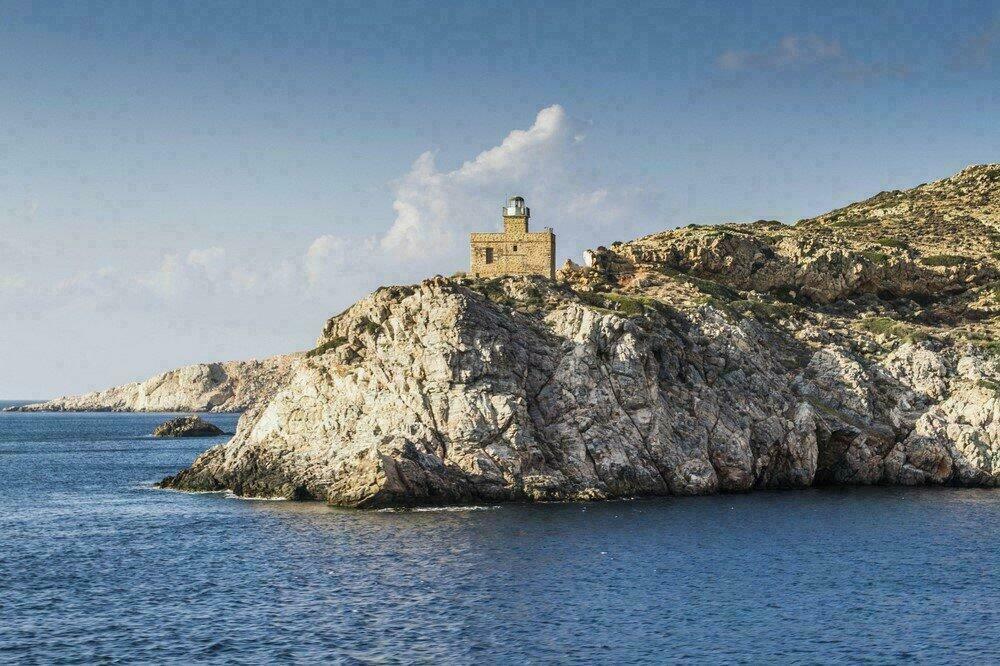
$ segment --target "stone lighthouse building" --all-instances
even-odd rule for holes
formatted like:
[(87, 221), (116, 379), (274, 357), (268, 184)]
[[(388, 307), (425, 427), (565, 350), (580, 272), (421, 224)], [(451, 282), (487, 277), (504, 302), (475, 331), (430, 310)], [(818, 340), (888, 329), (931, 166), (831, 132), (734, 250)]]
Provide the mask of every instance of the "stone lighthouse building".
[(502, 209), (503, 233), (471, 233), (471, 274), (478, 277), (491, 277), (503, 275), (530, 275), (535, 274), (554, 279), (555, 273), (555, 235), (549, 227), (539, 232), (529, 232), (530, 211), (521, 196), (511, 197)]

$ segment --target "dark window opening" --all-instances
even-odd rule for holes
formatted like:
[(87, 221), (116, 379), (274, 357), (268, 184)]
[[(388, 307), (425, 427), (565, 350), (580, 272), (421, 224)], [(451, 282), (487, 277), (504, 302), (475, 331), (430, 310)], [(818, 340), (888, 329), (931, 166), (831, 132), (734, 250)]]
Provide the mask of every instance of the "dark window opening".
[(485, 248), (485, 263), (489, 264), (493, 263), (493, 248)]
[(518, 247), (517, 245), (513, 245), (513, 250), (515, 253), (518, 249)]

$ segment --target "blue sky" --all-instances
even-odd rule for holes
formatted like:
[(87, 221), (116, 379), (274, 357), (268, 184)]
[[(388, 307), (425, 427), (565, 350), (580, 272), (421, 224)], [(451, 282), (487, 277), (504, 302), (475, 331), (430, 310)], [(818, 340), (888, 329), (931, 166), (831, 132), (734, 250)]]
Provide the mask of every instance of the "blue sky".
[(184, 363), (260, 356), (311, 347), (324, 319), (384, 282), (408, 282), (466, 267), (465, 233), (495, 228), (504, 196), (525, 194), (538, 224), (556, 228), (562, 261), (589, 247), (685, 224), (770, 218), (791, 222), (876, 193), (944, 177), (969, 164), (1000, 161), (1000, 12), (994, 3), (869, 3), (831, 7), (826, 3), (433, 3), (81, 3), (0, 3), (0, 398), (47, 397), (138, 379)]

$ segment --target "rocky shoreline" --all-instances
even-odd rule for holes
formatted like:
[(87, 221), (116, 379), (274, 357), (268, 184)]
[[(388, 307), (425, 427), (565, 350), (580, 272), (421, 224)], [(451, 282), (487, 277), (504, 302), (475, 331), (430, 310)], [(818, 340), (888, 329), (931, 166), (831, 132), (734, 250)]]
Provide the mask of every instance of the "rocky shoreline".
[(581, 500), (654, 495), (684, 495), (830, 484), (926, 484), (998, 487), (1000, 478), (1000, 165), (986, 165), (904, 192), (889, 192), (795, 225), (767, 222), (688, 227), (588, 252), (589, 266), (566, 265), (555, 282), (540, 278), (435, 278), (413, 286), (383, 288), (328, 322), (316, 345), (272, 396), (247, 410), (233, 439), (202, 454), (189, 468), (161, 482), (163, 487), (191, 490), (231, 490), (239, 495), (316, 499), (343, 506), (372, 507), (524, 500)]

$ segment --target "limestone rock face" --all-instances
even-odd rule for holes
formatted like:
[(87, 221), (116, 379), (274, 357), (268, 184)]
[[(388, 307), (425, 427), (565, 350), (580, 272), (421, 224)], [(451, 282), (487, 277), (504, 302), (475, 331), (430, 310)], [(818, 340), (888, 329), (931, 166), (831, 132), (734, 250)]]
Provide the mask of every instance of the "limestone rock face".
[[(226, 487), (251, 495), (311, 496), (339, 504), (373, 506), (435, 502), (604, 498), (651, 494), (695, 494), (725, 490), (809, 485), (816, 470), (817, 450), (813, 409), (791, 391), (788, 374), (770, 353), (765, 332), (751, 322), (737, 326), (710, 311), (698, 322), (674, 313), (663, 314), (675, 328), (652, 329), (638, 322), (548, 293), (558, 304), (542, 319), (511, 311), (467, 288), (441, 279), (410, 289), (383, 289), (331, 322), (321, 343), (338, 342), (302, 365), (286, 387), (256, 413), (246, 415), (232, 444), (210, 451), (165, 486), (207, 489)], [(542, 290), (548, 286), (542, 281), (509, 277), (506, 287)]]
[(415, 286), (382, 288), (327, 323), (315, 349), (305, 354), (270, 398), (256, 403), (243, 415), (234, 439), (209, 450), (162, 486), (190, 490), (233, 490), (237, 495), (320, 499), (337, 505), (369, 507), (518, 500), (578, 500), (653, 495), (685, 495), (828, 484), (903, 484), (1000, 485), (1000, 285), (998, 281), (1000, 166), (986, 165), (907, 192), (888, 193), (791, 227), (772, 222), (678, 230), (590, 251), (586, 267), (567, 263), (556, 281), (533, 277), (431, 279)]
[(147, 380), (114, 387), (102, 391), (60, 398), (47, 402), (18, 407), (17, 411), (50, 411), (205, 412), (235, 412), (244, 411), (257, 400), (268, 398), (287, 378), (299, 361), (300, 355), (293, 354), (254, 360), (190, 365), (158, 375)]
[(988, 356), (971, 349), (957, 361), (958, 372), (954, 378), (954, 389), (941, 401), (931, 407), (918, 418), (913, 429), (893, 452), (893, 467), (887, 480), (904, 484), (939, 483), (952, 480), (965, 485), (996, 486), (1000, 477), (1000, 357)]
[(633, 319), (575, 300), (571, 293), (534, 278), (503, 278), (504, 298), (519, 299), (528, 291), (547, 303), (543, 317), (512, 310), (454, 281), (436, 279), (412, 288), (384, 288), (330, 322), (316, 350), (269, 403), (243, 415), (236, 438), (203, 454), (190, 469), (162, 482), (167, 487), (201, 490), (232, 489), (240, 495), (323, 499), (334, 504), (364, 507), (483, 501), (585, 499), (801, 487), (817, 483), (927, 482), (996, 485), (999, 480), (996, 399), (961, 389), (910, 422), (897, 414), (917, 398), (914, 390), (892, 378), (888, 371), (832, 346), (813, 351), (801, 370), (787, 362), (802, 350), (751, 319), (732, 321), (711, 307), (687, 314), (668, 309)]
[(168, 420), (153, 430), (153, 436), (163, 438), (186, 437), (207, 437), (225, 435), (224, 431), (212, 424), (197, 416), (189, 416)]

